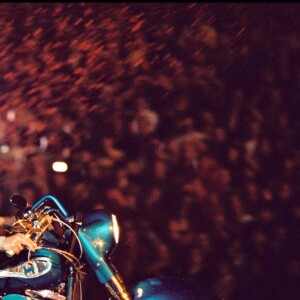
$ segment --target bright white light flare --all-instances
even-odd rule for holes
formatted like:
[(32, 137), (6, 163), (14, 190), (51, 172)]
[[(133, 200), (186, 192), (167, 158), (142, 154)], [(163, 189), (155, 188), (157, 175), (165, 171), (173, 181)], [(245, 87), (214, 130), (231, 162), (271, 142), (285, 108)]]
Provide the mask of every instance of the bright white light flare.
[(67, 171), (68, 170), (68, 166), (65, 162), (59, 161), (57, 161), (53, 163), (52, 166), (53, 171), (62, 173)]

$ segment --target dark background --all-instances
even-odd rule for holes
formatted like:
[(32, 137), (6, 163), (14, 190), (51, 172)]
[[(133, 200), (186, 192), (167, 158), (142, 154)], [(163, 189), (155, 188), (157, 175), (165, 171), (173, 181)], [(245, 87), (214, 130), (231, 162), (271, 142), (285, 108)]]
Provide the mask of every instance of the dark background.
[[(10, 216), (13, 212), (8, 204), (11, 194), (22, 193), (31, 203), (47, 193), (57, 196), (72, 213), (79, 211), (88, 212), (97, 208), (107, 208), (118, 215), (121, 227), (121, 241), (112, 258), (128, 285), (149, 276), (177, 276), (210, 290), (227, 299), (297, 299), (299, 294), (299, 133), (299, 8), (300, 4), (199, 3), (0, 3), (0, 154), (1, 216)], [(68, 171), (64, 173), (53, 172), (51, 165), (56, 160), (68, 162)]]

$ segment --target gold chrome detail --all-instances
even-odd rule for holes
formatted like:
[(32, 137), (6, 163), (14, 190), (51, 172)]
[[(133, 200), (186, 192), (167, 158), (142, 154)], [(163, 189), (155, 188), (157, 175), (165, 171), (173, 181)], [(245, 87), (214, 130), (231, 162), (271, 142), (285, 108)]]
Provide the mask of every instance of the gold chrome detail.
[(34, 218), (30, 222), (29, 220), (19, 219), (12, 224), (10, 229), (10, 233), (20, 233), (25, 234), (25, 236), (31, 239), (35, 242), (39, 242), (38, 241), (42, 235), (52, 223), (52, 217), (48, 215), (44, 215), (37, 213), (36, 213)]
[(96, 249), (98, 247), (101, 252), (103, 251), (104, 244), (105, 244), (103, 240), (99, 239), (94, 241), (93, 240), (93, 245)]
[(106, 283), (105, 284), (108, 289), (115, 298), (119, 300), (130, 300), (132, 299), (127, 291), (122, 279), (119, 275), (120, 274), (116, 274), (116, 275), (112, 277), (112, 279)]

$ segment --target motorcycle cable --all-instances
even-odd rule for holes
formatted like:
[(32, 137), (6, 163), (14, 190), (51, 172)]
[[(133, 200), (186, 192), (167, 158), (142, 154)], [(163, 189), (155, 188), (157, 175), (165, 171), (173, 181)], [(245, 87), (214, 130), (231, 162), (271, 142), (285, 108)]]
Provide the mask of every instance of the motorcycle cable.
[[(75, 224), (74, 228), (64, 222), (59, 218), (53, 218), (53, 220), (60, 223), (60, 226), (64, 225), (68, 228), (70, 229), (73, 234), (73, 239), (72, 237), (71, 241), (68, 254), (72, 256), (75, 256), (73, 255), (75, 244), (77, 239), (79, 247), (80, 247), (80, 259), (81, 259), (83, 252), (83, 250), (81, 242), (79, 239), (78, 235), (78, 231), (82, 221), (82, 215), (81, 213), (77, 213), (72, 223)], [(83, 265), (81, 265), (79, 260), (79, 266), (77, 266), (71, 263), (72, 265), (68, 267), (69, 273), (68, 286), (70, 290), (69, 294), (71, 295), (71, 299), (73, 298), (72, 296), (73, 292), (76, 288), (76, 283), (78, 283), (79, 288), (80, 300), (82, 297), (82, 288), (80, 274), (83, 273), (80, 269), (82, 269)], [(78, 272), (74, 272), (74, 270), (72, 266), (73, 265), (76, 268), (74, 269)], [(78, 277), (78, 280), (76, 280), (76, 277)]]
[(79, 259), (81, 259), (83, 254), (83, 250), (82, 245), (78, 236), (74, 229), (69, 225), (60, 219), (61, 218), (56, 217), (56, 218), (51, 219), (56, 222), (60, 223), (60, 225), (62, 224), (68, 228), (74, 235), (78, 242), (79, 248), (80, 248), (80, 252)]

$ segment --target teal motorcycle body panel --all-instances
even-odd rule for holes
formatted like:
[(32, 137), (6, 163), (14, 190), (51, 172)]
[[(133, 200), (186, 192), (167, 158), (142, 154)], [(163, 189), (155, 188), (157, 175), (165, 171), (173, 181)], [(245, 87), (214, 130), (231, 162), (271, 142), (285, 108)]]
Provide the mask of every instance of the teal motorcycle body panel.
[(0, 274), (0, 291), (12, 292), (21, 291), (28, 287), (32, 289), (39, 289), (48, 288), (56, 285), (63, 281), (65, 276), (63, 262), (60, 256), (56, 252), (45, 249), (40, 249), (31, 254), (29, 261), (25, 252), (22, 256), (19, 256), (17, 261), (13, 260), (1, 267)]
[(86, 215), (83, 219), (83, 223), (78, 232), (78, 235), (81, 242), (84, 250), (84, 254), (87, 261), (101, 283), (105, 283), (112, 279), (115, 274), (114, 270), (111, 267), (107, 262), (109, 254), (112, 252), (116, 244), (114, 240), (113, 229), (111, 217), (111, 214), (104, 210), (98, 210), (94, 212)]
[(2, 300), (27, 300), (28, 298), (24, 296), (17, 294), (12, 294), (4, 296), (3, 295)]
[(134, 297), (134, 300), (197, 300), (217, 300), (220, 299), (216, 297), (203, 292), (200, 288), (198, 289), (191, 287), (188, 283), (183, 280), (175, 278), (150, 278), (136, 284), (132, 290), (132, 293)]

